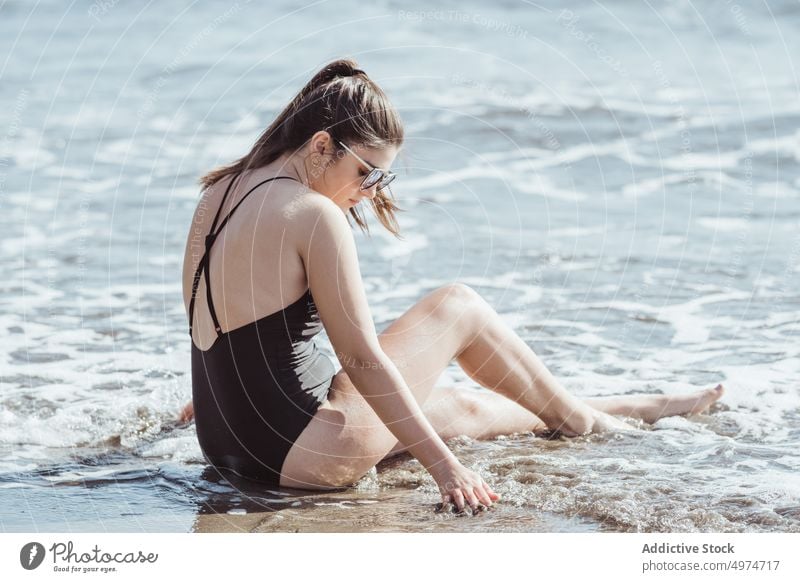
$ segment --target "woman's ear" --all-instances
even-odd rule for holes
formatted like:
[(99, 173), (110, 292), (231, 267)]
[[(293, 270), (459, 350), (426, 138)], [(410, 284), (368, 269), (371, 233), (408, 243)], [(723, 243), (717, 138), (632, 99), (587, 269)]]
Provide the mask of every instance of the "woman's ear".
[(309, 144), (309, 154), (324, 155), (332, 149), (333, 145), (332, 139), (330, 135), (327, 131), (322, 130), (315, 133), (312, 137)]
[(327, 131), (317, 131), (310, 139), (307, 146), (307, 159), (311, 165), (315, 179), (325, 172), (332, 162), (333, 145), (333, 141), (330, 135)]

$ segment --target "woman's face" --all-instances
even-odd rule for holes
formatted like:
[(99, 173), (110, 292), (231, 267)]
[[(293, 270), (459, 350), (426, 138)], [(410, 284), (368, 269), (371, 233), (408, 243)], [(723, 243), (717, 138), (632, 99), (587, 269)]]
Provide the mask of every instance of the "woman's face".
[[(335, 151), (333, 141), (327, 132), (322, 131), (315, 134), (310, 143), (309, 171), (310, 185), (314, 190), (329, 197), (341, 208), (346, 211), (366, 199), (375, 197), (377, 190), (377, 184), (366, 190), (361, 190), (360, 185), (371, 169), (359, 161), (355, 156), (340, 147)], [(383, 149), (375, 149), (347, 144), (358, 156), (371, 165), (389, 171), (399, 151), (394, 145)]]

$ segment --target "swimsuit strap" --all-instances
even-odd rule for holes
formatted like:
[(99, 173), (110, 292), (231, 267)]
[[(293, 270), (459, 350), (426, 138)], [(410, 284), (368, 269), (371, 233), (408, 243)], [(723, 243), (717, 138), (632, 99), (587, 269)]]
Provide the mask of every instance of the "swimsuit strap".
[(251, 193), (264, 184), (275, 180), (284, 179), (299, 180), (289, 176), (280, 176), (267, 179), (259, 183), (246, 193), (228, 214), (216, 230), (215, 229), (228, 195), (235, 181), (242, 173), (232, 179), (225, 192), (213, 222), (210, 233), (205, 238), (205, 252), (198, 265), (193, 278), (191, 298), (189, 308), (189, 333), (191, 337), (192, 331), (194, 305), (202, 271), (205, 270), (205, 275), (207, 302), (209, 309), (218, 337), (222, 335), (221, 328), (213, 304), (211, 295), (209, 267), (210, 263), (210, 251), (217, 237), (230, 219), (232, 215)]
[(193, 309), (200, 278), (201, 271), (205, 269), (207, 303), (211, 312), (214, 325), (219, 337), (220, 334), (220, 328), (213, 305), (210, 288), (209, 266), (210, 249), (216, 239), (216, 235), (221, 231), (216, 229), (217, 222), (225, 205), (225, 202), (236, 181), (243, 176), (243, 171), (232, 178), (223, 195), (223, 197), (213, 221), (210, 230), (210, 234), (205, 237), (205, 251), (196, 271), (193, 278), (193, 282), (192, 293), (190, 303), (190, 322), (189, 331), (190, 337), (192, 332), (193, 314)]

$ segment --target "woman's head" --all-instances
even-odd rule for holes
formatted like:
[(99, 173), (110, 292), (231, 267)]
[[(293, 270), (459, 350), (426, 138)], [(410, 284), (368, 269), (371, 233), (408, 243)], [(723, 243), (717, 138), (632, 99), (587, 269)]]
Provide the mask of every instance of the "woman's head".
[(350, 59), (340, 59), (330, 63), (317, 72), (262, 134), (249, 153), (232, 164), (212, 171), (201, 178), (201, 184), (208, 187), (229, 174), (262, 167), (278, 160), (293, 167), (300, 162), (308, 186), (330, 198), (351, 215), (362, 229), (368, 232), (367, 223), (352, 201), (368, 200), (380, 222), (393, 234), (398, 235), (398, 227), (394, 212), (399, 210), (388, 188), (380, 189), (378, 184), (361, 191), (360, 186), (370, 168), (363, 163), (386, 170), (390, 169), (404, 141), (403, 125), (398, 114), (383, 91)]

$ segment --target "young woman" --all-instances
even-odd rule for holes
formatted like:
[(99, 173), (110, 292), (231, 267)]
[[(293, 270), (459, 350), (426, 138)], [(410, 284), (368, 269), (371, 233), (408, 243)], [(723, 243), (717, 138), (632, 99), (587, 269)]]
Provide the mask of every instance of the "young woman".
[[(348, 215), (364, 230), (369, 231), (358, 206), (368, 205), (384, 227), (398, 236), (394, 199), (387, 185), (395, 178), (390, 169), (405, 139), (401, 120), (381, 88), (350, 60), (337, 60), (322, 68), (279, 115), (244, 157), (201, 178), (204, 191), (192, 221), (183, 267), (184, 298), (190, 322), (193, 400), (184, 410), (183, 420), (195, 419), (198, 440), (206, 460), (220, 470), (275, 485), (311, 489), (330, 489), (354, 483), (384, 457), (406, 450), (418, 459), (436, 481), (444, 503), (453, 503), (458, 510), (492, 505), (499, 497), (478, 474), (464, 467), (443, 442), (462, 433), (477, 439), (516, 432), (554, 430), (569, 436), (632, 427), (610, 415), (624, 415), (652, 422), (663, 416), (702, 412), (722, 395), (722, 386), (677, 397), (640, 395), (580, 400), (563, 388), (526, 344), (472, 288), (460, 283), (447, 284), (427, 294), (380, 334), (376, 333), (363, 284)], [(471, 378), (491, 391), (479, 393), (433, 386), (442, 372), (454, 358)], [(324, 327), (343, 369), (338, 372), (313, 341)]]

